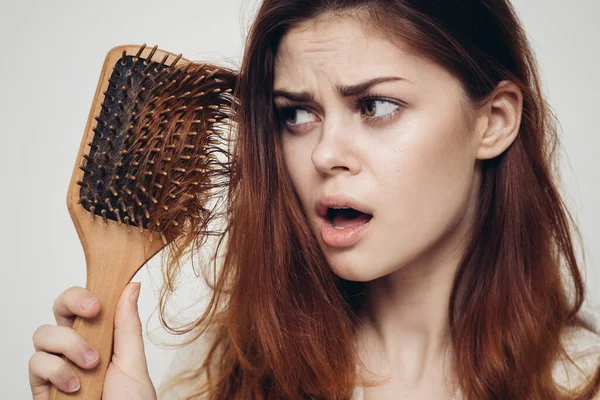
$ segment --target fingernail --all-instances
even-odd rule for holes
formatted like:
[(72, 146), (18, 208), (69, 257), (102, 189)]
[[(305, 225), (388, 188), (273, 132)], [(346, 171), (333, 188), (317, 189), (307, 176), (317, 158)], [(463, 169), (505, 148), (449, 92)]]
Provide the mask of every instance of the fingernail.
[(136, 304), (139, 297), (141, 282), (136, 282), (134, 285), (134, 286), (130, 295), (130, 301), (135, 304)]
[(78, 390), (80, 388), (80, 384), (78, 378), (74, 377), (68, 381), (67, 385), (69, 392), (73, 392)]
[(85, 309), (89, 308), (98, 301), (94, 296), (91, 296), (84, 298), (81, 303), (81, 306)]
[(98, 355), (96, 351), (92, 349), (90, 349), (85, 352), (83, 357), (86, 364), (91, 364), (96, 361), (96, 360), (98, 357)]

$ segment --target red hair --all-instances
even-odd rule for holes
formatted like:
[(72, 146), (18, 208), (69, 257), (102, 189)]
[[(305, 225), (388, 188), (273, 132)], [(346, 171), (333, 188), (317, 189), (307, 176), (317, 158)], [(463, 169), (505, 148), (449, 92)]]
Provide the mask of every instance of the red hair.
[[(455, 369), (465, 399), (589, 399), (600, 390), (600, 368), (581, 390), (562, 396), (551, 376), (553, 364), (562, 356), (568, 356), (559, 337), (567, 327), (594, 328), (578, 314), (586, 295), (574, 244), (581, 236), (558, 191), (557, 136), (556, 121), (542, 94), (536, 60), (515, 11), (507, 0), (475, 0), (456, 3), (408, 0), (264, 0), (249, 34), (234, 93), (231, 163), (222, 177), (228, 182), (224, 231), (203, 230), (194, 238), (187, 237), (173, 244), (161, 298), (161, 319), (173, 333), (196, 332), (190, 343), (211, 326), (214, 333), (204, 363), (189, 369), (182, 380), (203, 382), (193, 394), (212, 399), (348, 399), (356, 385), (373, 384), (357, 375), (358, 353), (354, 341), (364, 300), (364, 283), (347, 281), (336, 276), (329, 267), (302, 210), (284, 166), (271, 97), (275, 54), (281, 37), (300, 22), (343, 11), (360, 12), (362, 22), (410, 45), (412, 50), (448, 69), (461, 83), (472, 105), (483, 104), (500, 81), (511, 80), (523, 93), (523, 114), (519, 133), (512, 145), (499, 157), (481, 162), (482, 176), (477, 213), (471, 240), (458, 268), (449, 304), (451, 341), (455, 356)], [(215, 273), (210, 302), (204, 314), (192, 323), (179, 328), (170, 327), (163, 316), (182, 257), (200, 248), (206, 237), (213, 234), (220, 238), (216, 251), (226, 242), (224, 258)], [(468, 302), (457, 305), (457, 289), (461, 287)]]

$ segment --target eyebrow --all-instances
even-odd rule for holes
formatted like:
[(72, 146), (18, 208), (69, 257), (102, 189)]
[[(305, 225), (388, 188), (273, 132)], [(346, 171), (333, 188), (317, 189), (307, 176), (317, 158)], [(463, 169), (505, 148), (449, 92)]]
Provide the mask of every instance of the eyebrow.
[[(367, 91), (372, 86), (385, 82), (402, 80), (409, 82), (407, 79), (399, 77), (389, 76), (381, 76), (351, 85), (336, 85), (337, 92), (343, 97), (357, 96)], [(273, 90), (273, 97), (283, 97), (296, 102), (310, 102), (314, 101), (314, 94), (308, 91), (293, 92), (284, 90)]]

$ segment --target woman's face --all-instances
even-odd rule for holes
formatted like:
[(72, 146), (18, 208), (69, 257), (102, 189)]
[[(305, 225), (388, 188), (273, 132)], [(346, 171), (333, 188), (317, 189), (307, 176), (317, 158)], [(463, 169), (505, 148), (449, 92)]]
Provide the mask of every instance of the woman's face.
[[(275, 62), (274, 99), (281, 124), (280, 132), (285, 165), (299, 199), (328, 262), (338, 277), (357, 281), (373, 280), (428, 258), (453, 236), (458, 235), (475, 200), (477, 176), (475, 168), (477, 142), (470, 130), (460, 83), (443, 68), (423, 58), (412, 55), (371, 30), (365, 30), (352, 18), (336, 18), (325, 22), (309, 21), (290, 31), (281, 41)], [(318, 200), (325, 195), (344, 195), (364, 206), (373, 216), (353, 244), (340, 247), (323, 238), (321, 231), (323, 220), (315, 210)], [(337, 87), (355, 85), (379, 77), (402, 78), (378, 83), (359, 93), (342, 96)], [(313, 100), (293, 101), (279, 95), (280, 91), (313, 93)], [(346, 225), (338, 219), (340, 227)]]

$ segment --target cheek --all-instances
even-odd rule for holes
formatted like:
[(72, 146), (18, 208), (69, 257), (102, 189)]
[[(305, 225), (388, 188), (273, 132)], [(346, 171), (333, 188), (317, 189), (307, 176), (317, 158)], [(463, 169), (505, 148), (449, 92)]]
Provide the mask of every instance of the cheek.
[(447, 129), (453, 124), (430, 124), (404, 137), (403, 142), (391, 150), (387, 165), (387, 173), (378, 175), (386, 177), (384, 181), (377, 184), (382, 190), (380, 207), (384, 216), (379, 222), (383, 224), (383, 231), (388, 235), (389, 246), (394, 241), (403, 252), (419, 253), (424, 250), (456, 223), (468, 198), (473, 177), (473, 162), (470, 158), (465, 131), (460, 124), (454, 129)]

